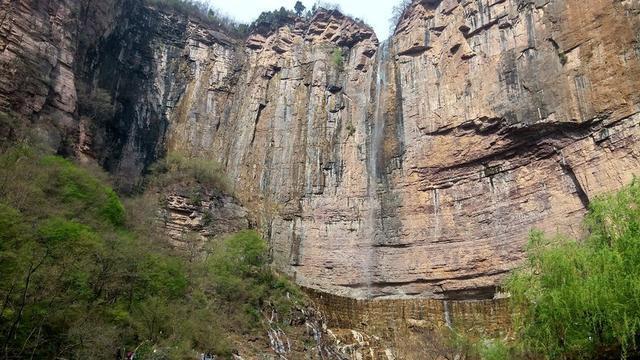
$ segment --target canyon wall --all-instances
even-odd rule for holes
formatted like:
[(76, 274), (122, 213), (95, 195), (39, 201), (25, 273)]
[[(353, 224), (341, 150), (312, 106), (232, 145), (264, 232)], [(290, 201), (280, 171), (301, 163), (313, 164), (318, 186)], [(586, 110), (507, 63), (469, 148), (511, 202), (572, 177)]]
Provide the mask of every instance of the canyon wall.
[(583, 232), (582, 219), (590, 199), (629, 183), (640, 170), (640, 32), (640, 0), (414, 0), (403, 13), (390, 40), (379, 41), (370, 26), (335, 11), (320, 9), (308, 18), (289, 17), (279, 24), (256, 24), (246, 38), (228, 33), (221, 27), (134, 0), (83, 1), (0, 0), (0, 146), (27, 134), (64, 154), (99, 163), (113, 174), (121, 191), (137, 192), (150, 165), (170, 151), (218, 161), (230, 180), (235, 198), (215, 192), (195, 202), (184, 188), (166, 192), (165, 226), (176, 246), (188, 248), (186, 232), (208, 236), (256, 225), (270, 241), (274, 264), (306, 288), (329, 319), (336, 338), (353, 357), (424, 357), (426, 344), (432, 347), (433, 359), (441, 355), (432, 330), (446, 326), (481, 328), (497, 334), (509, 324), (505, 301), (495, 289), (506, 274), (523, 260), (528, 234), (532, 228), (579, 237)]
[(637, 152), (640, 63), (638, 57), (639, 1), (509, 1), (442, 1), (414, 1), (403, 15), (391, 40), (379, 43), (369, 28), (335, 12), (321, 11), (311, 19), (290, 24), (270, 33), (252, 33), (241, 50), (190, 42), (186, 50), (193, 69), (184, 94), (168, 117), (167, 148), (220, 160), (235, 184), (236, 193), (257, 215), (272, 244), (276, 264), (305, 286), (355, 298), (406, 297), (411, 296), (454, 300), (494, 298), (497, 283), (522, 260), (529, 231), (533, 228), (575, 236), (582, 234), (581, 220), (590, 199), (628, 183), (640, 168)]
[[(121, 10), (119, 0), (92, 1), (67, 0), (61, 1), (21, 1), (1, 0), (0, 5), (0, 118), (1, 124), (0, 139), (14, 139), (26, 129), (38, 134), (42, 141), (63, 153), (71, 154), (78, 143), (79, 121), (77, 115), (77, 82), (84, 55), (102, 37), (110, 32), (114, 20)], [(9, 115), (22, 121), (21, 125), (9, 119)]]
[[(136, 191), (141, 173), (168, 150), (220, 161), (233, 184), (234, 192), (272, 243), (274, 263), (304, 286), (353, 298), (419, 297), (456, 300), (493, 298), (498, 281), (522, 260), (528, 232), (533, 228), (575, 236), (582, 234), (581, 219), (590, 198), (626, 185), (638, 171), (640, 49), (638, 33), (640, 2), (636, 0), (416, 0), (405, 10), (391, 39), (381, 43), (369, 27), (336, 11), (319, 10), (309, 19), (293, 19), (277, 29), (256, 26), (246, 40), (226, 34), (216, 27), (134, 1), (3, 1), (0, 13), (1, 106), (3, 113), (17, 113), (61, 152), (73, 152), (84, 158), (96, 160), (118, 177), (122, 190)], [(114, 115), (101, 122), (81, 112), (76, 101), (84, 90), (94, 94), (100, 89), (108, 94)]]

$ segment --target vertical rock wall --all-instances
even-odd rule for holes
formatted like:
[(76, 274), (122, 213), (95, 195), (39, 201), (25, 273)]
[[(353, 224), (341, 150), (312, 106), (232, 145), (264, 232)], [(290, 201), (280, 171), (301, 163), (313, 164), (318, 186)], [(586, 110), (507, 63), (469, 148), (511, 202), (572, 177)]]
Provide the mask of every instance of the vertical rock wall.
[[(257, 216), (272, 242), (275, 261), (279, 268), (297, 277), (298, 281), (308, 286), (341, 285), (362, 285), (369, 276), (370, 247), (373, 230), (369, 223), (373, 209), (368, 181), (369, 154), (372, 149), (368, 140), (374, 128), (371, 116), (376, 108), (371, 95), (376, 93), (376, 50), (378, 42), (371, 29), (336, 12), (320, 11), (309, 21), (301, 21), (271, 33), (255, 33), (247, 40), (243, 64), (234, 88), (217, 89), (215, 84), (221, 73), (232, 73), (232, 68), (222, 66), (190, 84), (171, 122), (169, 144), (172, 149), (215, 158), (225, 164), (229, 177), (234, 181), (236, 193)], [(203, 55), (199, 67), (218, 67)], [(211, 123), (216, 124), (213, 133), (197, 131)], [(207, 122), (205, 117), (213, 117), (213, 121)]]
[(522, 259), (528, 231), (533, 228), (579, 236), (586, 204), (593, 197), (628, 183), (640, 167), (636, 157), (638, 130), (638, 7), (638, 1), (479, 1), (415, 1), (403, 15), (392, 39), (380, 45), (368, 28), (335, 12), (321, 11), (311, 20), (285, 26), (272, 33), (253, 33), (242, 49), (224, 53), (223, 49), (198, 45), (189, 48), (197, 69), (169, 120), (168, 148), (215, 158), (224, 163), (239, 196), (258, 216), (273, 245), (276, 264), (306, 286), (356, 298), (416, 296), (449, 299), (492, 299), (498, 281)]
[[(140, 1), (125, 2), (122, 14), (116, 21), (114, 30), (100, 41), (85, 57), (83, 65), (83, 80), (94, 88), (103, 89), (111, 94), (116, 111), (112, 120), (94, 127), (89, 137), (91, 143), (86, 146), (94, 157), (119, 179), (121, 189), (128, 191), (135, 190), (139, 183), (140, 176), (148, 167), (165, 153), (169, 123), (169, 119), (179, 118), (175, 114), (183, 114), (185, 110), (180, 104), (187, 101), (202, 86), (202, 82), (212, 80), (208, 76), (215, 76), (220, 88), (232, 86), (232, 80), (210, 68), (230, 66), (235, 60), (233, 54), (237, 41), (201, 23), (190, 20), (182, 15), (147, 6)], [(215, 137), (215, 115), (221, 104), (210, 103), (213, 98), (204, 93), (197, 92), (203, 103), (209, 106), (198, 120), (205, 127), (188, 129), (205, 138)], [(182, 131), (178, 123), (172, 123), (173, 131)], [(192, 142), (194, 149), (201, 144)]]
[[(418, 257), (418, 263), (399, 270), (394, 277), (409, 282), (430, 281), (422, 289), (437, 296), (457, 298), (492, 296), (494, 287), (503, 274), (519, 262), (531, 227), (578, 237), (582, 231), (581, 220), (589, 200), (601, 193), (614, 190), (628, 183), (640, 167), (636, 157), (638, 134), (638, 87), (639, 71), (637, 32), (639, 3), (635, 1), (443, 1), (415, 1), (401, 20), (393, 40), (398, 55), (394, 61), (399, 73), (405, 148), (402, 173), (393, 173), (398, 188), (411, 196), (411, 201), (404, 203), (402, 221), (405, 238), (415, 240), (405, 256)], [(386, 266), (407, 262), (395, 257)]]
[[(640, 76), (638, 33), (640, 2), (636, 0), (415, 0), (404, 13), (391, 40), (379, 43), (370, 27), (334, 11), (319, 10), (311, 19), (294, 20), (274, 31), (257, 27), (246, 41), (232, 38), (205, 24), (135, 2), (7, 1), (0, 6), (0, 111), (21, 114), (56, 147), (96, 159), (120, 179), (123, 190), (136, 190), (138, 176), (168, 149), (217, 160), (224, 164), (239, 199), (249, 208), (272, 243), (275, 264), (305, 286), (355, 298), (394, 297), (421, 297), (445, 299), (491, 299), (501, 278), (521, 261), (530, 228), (579, 236), (586, 204), (595, 196), (627, 184), (638, 170), (638, 87)], [(78, 83), (108, 92), (115, 116), (100, 122), (77, 112)]]
[[(0, 5), (0, 115), (4, 119), (0, 133), (0, 140), (15, 139), (20, 130), (26, 128), (37, 134), (51, 146), (69, 154), (77, 143), (79, 125), (76, 115), (76, 84), (78, 69), (81, 65), (82, 54), (100, 38), (110, 31), (113, 20), (119, 12), (120, 0), (90, 1), (68, 0), (58, 1), (26, 0), (1, 0)], [(19, 124), (22, 119), (25, 123)]]

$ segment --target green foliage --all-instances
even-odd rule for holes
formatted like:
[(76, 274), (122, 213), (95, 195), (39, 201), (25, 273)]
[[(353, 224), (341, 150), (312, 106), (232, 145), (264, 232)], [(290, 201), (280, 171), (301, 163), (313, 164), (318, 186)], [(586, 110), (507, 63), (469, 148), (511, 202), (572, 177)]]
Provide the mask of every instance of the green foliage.
[(333, 50), (331, 57), (331, 61), (336, 68), (341, 72), (344, 68), (344, 54), (342, 48), (338, 47)]
[(112, 189), (108, 189), (106, 193), (107, 200), (101, 210), (101, 215), (115, 225), (122, 225), (124, 222), (125, 216), (125, 211), (123, 206), (118, 197)]
[[(151, 167), (151, 171), (154, 177), (152, 181), (155, 186), (164, 187), (174, 184), (188, 182), (194, 180), (200, 185), (210, 189), (216, 189), (222, 192), (228, 192), (230, 188), (228, 181), (224, 175), (220, 164), (214, 161), (200, 158), (191, 158), (176, 152), (170, 152), (166, 157), (155, 164)], [(193, 198), (199, 198), (200, 194), (191, 193)]]
[(478, 347), (478, 352), (481, 360), (506, 360), (515, 358), (504, 341), (493, 339), (489, 339), (487, 340), (483, 340)]
[(248, 26), (237, 22), (230, 18), (221, 14), (216, 10), (210, 7), (206, 2), (197, 0), (144, 0), (150, 4), (165, 10), (175, 11), (183, 14), (193, 19), (195, 19), (210, 25), (214, 25), (220, 29), (224, 30), (228, 33), (240, 36), (245, 36), (248, 32)]
[(558, 54), (560, 61), (562, 65), (565, 65), (568, 61), (567, 55), (563, 52), (558, 52)]
[(0, 336), (2, 356), (6, 358), (38, 358), (113, 359), (117, 348), (120, 353), (138, 348), (136, 359), (165, 359), (194, 358), (199, 352), (209, 352), (227, 358), (233, 353), (232, 335), (264, 330), (262, 311), (277, 309), (286, 321), (286, 313), (299, 299), (299, 294), (287, 281), (274, 274), (268, 266), (267, 245), (255, 232), (242, 232), (222, 241), (212, 243), (212, 251), (205, 257), (187, 259), (168, 248), (160, 232), (149, 230), (154, 227), (156, 214), (147, 203), (158, 200), (148, 196), (127, 202), (136, 212), (127, 214), (122, 203), (112, 189), (87, 169), (59, 157), (40, 154), (29, 147), (16, 147), (0, 155)]
[(222, 242), (221, 248), (213, 252), (212, 263), (217, 274), (236, 275), (246, 277), (258, 271), (260, 267), (265, 266), (266, 262), (266, 244), (255, 231), (242, 231), (233, 236), (228, 238)]
[(99, 246), (100, 242), (96, 233), (86, 226), (77, 222), (59, 218), (45, 219), (38, 228), (37, 235), (43, 246), (54, 256), (58, 255), (61, 256), (67, 254), (55, 254), (55, 251), (74, 252), (81, 252)]
[(306, 8), (302, 3), (301, 1), (296, 1), (295, 6), (294, 4), (294, 9), (298, 17), (302, 15)]
[(164, 299), (173, 299), (178, 298), (185, 293), (188, 285), (188, 280), (185, 271), (185, 267), (181, 259), (168, 257), (164, 254), (149, 253), (141, 262), (141, 267), (145, 268), (145, 272), (140, 274), (138, 281), (139, 285), (144, 289), (142, 295), (151, 294), (155, 296), (160, 296)]
[(348, 136), (353, 136), (355, 134), (356, 130), (356, 129), (352, 123), (350, 122), (349, 122), (346, 127), (347, 132)]
[(591, 203), (586, 221), (591, 234), (582, 242), (561, 238), (548, 239), (540, 232), (532, 232), (528, 249), (529, 263), (512, 276), (506, 284), (506, 289), (511, 293), (516, 315), (516, 327), (520, 329), (518, 346), (534, 353), (543, 354), (548, 358), (592, 358), (606, 354), (615, 357), (625, 357), (638, 351), (637, 339), (640, 332), (640, 223), (640, 183), (634, 180), (632, 184), (615, 194), (599, 198)]
[(250, 31), (255, 31), (261, 33), (270, 33), (285, 25), (289, 24), (293, 24), (295, 20), (295, 13), (292, 11), (282, 7), (278, 10), (270, 11), (266, 12), (262, 12), (254, 22), (250, 25)]
[(0, 141), (0, 150), (4, 149), (5, 146), (20, 137), (20, 136), (23, 131), (23, 124), (19, 121), (18, 117), (8, 112), (0, 111), (0, 139), (5, 141)]
[(261, 319), (256, 309), (260, 309), (267, 305), (275, 309), (284, 316), (289, 313), (294, 302), (288, 299), (300, 300), (301, 294), (290, 283), (273, 273), (268, 266), (267, 246), (263, 239), (254, 231), (242, 231), (226, 239), (212, 249), (207, 261), (208, 272), (212, 274), (215, 291), (219, 297), (231, 303), (241, 303), (245, 305), (240, 313), (237, 308), (233, 314), (237, 321), (248, 321), (253, 326), (257, 326)]
[(43, 191), (45, 195), (60, 199), (65, 205), (62, 210), (70, 210), (76, 213), (84, 213), (84, 216), (89, 216), (107, 220), (113, 225), (119, 226), (123, 224), (125, 218), (124, 207), (113, 190), (104, 185), (87, 171), (78, 167), (70, 161), (56, 156), (45, 156), (39, 160), (42, 172), (47, 174), (35, 186)]
[(487, 338), (479, 328), (470, 328), (462, 332), (455, 329), (449, 329), (443, 334), (447, 344), (440, 345), (443, 349), (448, 349), (446, 358), (457, 358), (479, 360), (500, 360), (523, 359), (538, 359), (538, 357), (531, 357), (507, 338)]
[(62, 158), (53, 156), (37, 156), (31, 148), (23, 147), (13, 148), (0, 156), (0, 198), (20, 211), (28, 211), (40, 216), (54, 215), (71, 219), (79, 219), (99, 225), (110, 226), (120, 226), (124, 221), (125, 215), (123, 206), (116, 194), (87, 171)]

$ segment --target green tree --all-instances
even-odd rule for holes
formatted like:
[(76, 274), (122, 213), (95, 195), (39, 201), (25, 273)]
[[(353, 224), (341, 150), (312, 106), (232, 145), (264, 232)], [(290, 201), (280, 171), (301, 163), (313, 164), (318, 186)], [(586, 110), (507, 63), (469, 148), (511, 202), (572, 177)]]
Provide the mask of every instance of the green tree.
[[(157, 198), (147, 195), (138, 200), (127, 201), (125, 206), (106, 181), (107, 177), (94, 168), (80, 166), (69, 160), (47, 154), (26, 146), (19, 146), (0, 153), (0, 353), (7, 359), (25, 358), (50, 359), (54, 358), (113, 359), (116, 351), (137, 350), (139, 359), (178, 358), (194, 358), (198, 352), (209, 352), (228, 359), (234, 349), (233, 339), (248, 334), (264, 334), (266, 325), (261, 314), (277, 308), (283, 321), (287, 321), (287, 314), (301, 298), (296, 288), (268, 268), (268, 244), (254, 231), (244, 231), (224, 239), (211, 240), (211, 254), (187, 258), (184, 254), (169, 247), (163, 231), (149, 230), (157, 225)], [(217, 184), (204, 162), (176, 158), (167, 160), (166, 166), (179, 168), (183, 177), (191, 177), (193, 182)]]
[(640, 334), (640, 249), (640, 182), (634, 180), (632, 184), (617, 193), (598, 198), (590, 204), (586, 222), (591, 234), (584, 240), (580, 241), (559, 237), (549, 238), (538, 232), (532, 232), (528, 249), (528, 263), (511, 277), (505, 287), (511, 293), (518, 327), (520, 347), (548, 358), (566, 358), (625, 357), (638, 351), (637, 339)]
[(333, 51), (331, 55), (331, 60), (335, 67), (340, 71), (344, 70), (344, 53), (342, 49), (343, 48), (338, 47), (333, 50)]
[(297, 1), (295, 4), (294, 9), (298, 18), (304, 12), (306, 8), (302, 3), (301, 1)]

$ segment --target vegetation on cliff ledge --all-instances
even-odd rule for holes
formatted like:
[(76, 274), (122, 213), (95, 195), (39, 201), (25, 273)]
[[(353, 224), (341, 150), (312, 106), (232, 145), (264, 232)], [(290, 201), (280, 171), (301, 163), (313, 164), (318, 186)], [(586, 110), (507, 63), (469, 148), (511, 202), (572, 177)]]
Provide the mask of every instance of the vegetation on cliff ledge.
[(166, 187), (172, 184), (182, 183), (193, 181), (204, 187), (227, 193), (231, 191), (231, 186), (228, 180), (224, 175), (221, 165), (215, 161), (206, 159), (189, 157), (178, 152), (169, 152), (164, 158), (152, 165), (150, 170), (153, 175), (150, 179), (150, 185), (160, 188)]
[(36, 359), (113, 359), (137, 348), (137, 359), (171, 359), (194, 358), (199, 352), (216, 354), (226, 359), (234, 349), (234, 339), (243, 336), (264, 336), (269, 325), (265, 318), (276, 311), (280, 314), (279, 320), (286, 325), (299, 298), (297, 290), (269, 269), (266, 244), (254, 231), (245, 231), (210, 245), (209, 251), (201, 257), (188, 259), (170, 249), (160, 230), (153, 232), (153, 219), (138, 212), (127, 212), (127, 207), (106, 183), (106, 177), (98, 169), (82, 167), (60, 157), (48, 155), (20, 145), (0, 154), (0, 333), (1, 357), (5, 359), (31, 358)]

